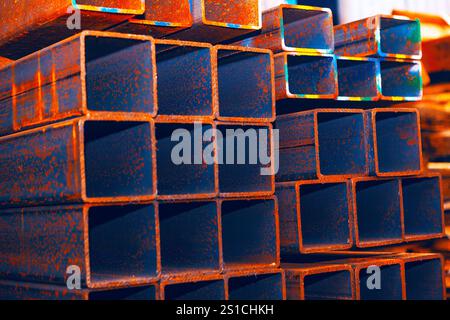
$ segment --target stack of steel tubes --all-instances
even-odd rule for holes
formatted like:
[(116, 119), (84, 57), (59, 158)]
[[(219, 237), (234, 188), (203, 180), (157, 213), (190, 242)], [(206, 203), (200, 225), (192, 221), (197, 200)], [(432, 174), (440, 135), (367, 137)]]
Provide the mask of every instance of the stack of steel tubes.
[[(37, 13), (23, 29), (14, 31), (14, 20), (0, 38), (0, 99), (0, 299), (285, 299), (405, 299), (442, 298), (442, 261), (440, 256), (380, 253), (354, 258), (352, 253), (332, 251), (369, 248), (440, 237), (444, 234), (440, 175), (423, 173), (419, 119), (417, 110), (384, 108), (392, 101), (417, 100), (421, 98), (420, 43), (416, 33), (418, 22), (382, 16), (333, 29), (330, 9), (300, 6), (280, 6), (264, 13), (261, 20), (257, 1), (221, 1), (217, 0), (173, 1), (116, 1), (117, 8), (87, 5), (92, 1), (74, 2), (88, 28), (108, 29), (116, 32), (87, 31), (71, 36), (66, 27), (68, 1), (58, 1), (58, 8)], [(366, 289), (367, 271), (372, 265), (380, 266), (383, 282), (390, 285), (377, 292)], [(252, 163), (248, 156), (251, 148), (271, 159), (270, 163)], [(275, 119), (275, 104), (279, 115), (275, 125), (280, 137), (277, 150), (272, 124)], [(187, 142), (189, 151), (174, 153), (180, 142)], [(261, 133), (256, 141), (244, 135), (250, 131)], [(234, 140), (244, 140), (244, 149), (235, 149)], [(81, 289), (72, 288), (79, 274)], [(223, 161), (231, 151), (233, 161)], [(279, 153), (279, 172), (274, 162)], [(226, 41), (234, 45), (212, 45)], [(424, 285), (418, 276), (429, 279)]]

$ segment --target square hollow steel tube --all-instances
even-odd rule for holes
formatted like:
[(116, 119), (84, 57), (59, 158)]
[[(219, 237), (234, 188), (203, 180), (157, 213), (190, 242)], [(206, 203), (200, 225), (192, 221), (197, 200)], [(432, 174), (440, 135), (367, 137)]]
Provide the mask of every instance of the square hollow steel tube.
[(419, 19), (411, 19), (399, 16), (379, 15), (340, 25), (334, 27), (335, 51), (337, 55), (350, 56), (369, 56), (386, 57), (408, 59), (420, 59), (422, 55), (421, 50), (421, 36)]
[(103, 30), (128, 19), (135, 14), (142, 14), (144, 10), (144, 1), (138, 0), (52, 0), (51, 3), (40, 0), (33, 0), (19, 1), (5, 0), (0, 3), (0, 19), (2, 23), (2, 28), (0, 32), (0, 54), (11, 59), (18, 59), (52, 44), (79, 33), (81, 28), (87, 30)]
[(401, 180), (404, 217), (404, 221), (405, 241), (411, 241), (423, 240), (443, 237), (445, 234), (445, 226), (443, 204), (441, 177), (439, 174), (427, 174), (422, 176), (403, 178)]
[(361, 248), (374, 247), (400, 243), (404, 241), (403, 205), (400, 180), (395, 178), (390, 179), (374, 178), (354, 178), (349, 182), (351, 186), (353, 222), (354, 228), (355, 246)]
[(222, 199), (218, 201), (221, 220), (221, 228), (223, 255), (223, 266), (225, 271), (249, 269), (260, 269), (264, 267), (271, 268), (278, 267), (280, 262), (279, 243), (278, 210), (276, 198), (262, 198)]
[(422, 66), (420, 61), (398, 60), (380, 59), (381, 96), (381, 100), (394, 101), (418, 101), (422, 99), (423, 93)]
[(3, 111), (0, 115), (0, 134), (8, 134), (22, 130), (82, 115), (110, 112), (120, 115), (127, 113), (150, 117), (157, 113), (156, 94), (156, 66), (154, 56), (154, 44), (152, 38), (147, 37), (104, 32), (85, 31), (81, 33), (12, 63), (0, 70), (0, 107)]
[(239, 123), (223, 122), (216, 122), (215, 126), (217, 130), (215, 140), (217, 147), (218, 178), (219, 194), (220, 197), (259, 197), (270, 196), (274, 194), (275, 186), (275, 178), (274, 174), (276, 167), (276, 161), (274, 151), (274, 141), (272, 125), (269, 123), (259, 123), (243, 122)]
[(230, 40), (261, 29), (261, 10), (259, 0), (230, 0), (226, 1), (218, 0), (191, 0), (191, 6), (192, 20), (193, 22), (192, 27), (167, 35), (168, 38), (180, 40), (185, 40), (207, 42), (215, 44)]
[(338, 85), (339, 94), (336, 100), (345, 101), (376, 101), (380, 99), (381, 95), (381, 82), (379, 61), (373, 58), (351, 57), (337, 57)]
[(347, 264), (340, 264), (312, 263), (310, 264), (283, 264), (282, 267), (285, 273), (286, 281), (287, 300), (355, 300), (355, 287), (353, 271), (352, 267)]
[(110, 115), (106, 117), (80, 118), (22, 132), (0, 138), (0, 204), (4, 207), (15, 207), (71, 203), (128, 202), (150, 200), (155, 199), (156, 189), (156, 176), (153, 122), (133, 117), (126, 119)]
[(158, 279), (160, 271), (159, 230), (157, 210), (152, 203), (142, 204), (81, 205), (54, 206), (6, 209), (0, 213), (0, 223), (2, 234), (0, 250), (3, 258), (0, 267), (3, 277), (17, 280), (58, 284), (64, 286), (71, 281), (69, 276), (79, 271), (81, 286), (85, 288), (109, 288), (148, 284)]
[(161, 300), (226, 300), (227, 298), (226, 286), (222, 275), (210, 274), (212, 275), (200, 276), (194, 276), (186, 275), (175, 278), (176, 279), (162, 280), (160, 283)]
[(420, 116), (417, 109), (399, 108), (378, 108), (366, 111), (368, 116), (367, 127), (369, 151), (370, 174), (382, 177), (389, 177), (415, 175), (419, 175), (423, 170), (422, 147), (420, 127)]
[(279, 269), (260, 269), (262, 270), (246, 271), (242, 271), (225, 274), (225, 280), (228, 300), (285, 300), (286, 298), (285, 277), (284, 272)]
[(71, 290), (64, 286), (57, 286), (49, 284), (18, 282), (4, 280), (0, 280), (0, 299), (3, 300), (94, 300), (109, 300), (156, 300), (159, 296), (158, 291), (160, 287), (156, 284), (152, 284), (141, 286), (136, 286), (107, 289), (87, 289)]
[(337, 65), (335, 56), (331, 54), (309, 54), (289, 52), (285, 52), (274, 55), (275, 68), (276, 100), (285, 102), (291, 99), (337, 99), (338, 93)]
[(313, 7), (309, 6), (287, 4), (283, 4), (263, 12), (261, 34), (236, 42), (236, 45), (242, 45), (250, 47), (257, 47), (270, 49), (276, 53), (289, 51), (311, 53), (333, 53), (334, 49), (332, 11), (328, 8)]
[(312, 111), (302, 112), (278, 116), (274, 128), (279, 130), (280, 141), (279, 146), (279, 170), (276, 176), (277, 182), (316, 179), (327, 180), (325, 179), (344, 178), (368, 175), (369, 171), (369, 165), (366, 126), (367, 120), (362, 109), (317, 109)]
[(301, 253), (309, 253), (326, 252), (332, 250), (343, 250), (351, 248), (353, 244), (352, 235), (352, 229), (351, 198), (346, 180), (342, 179), (333, 182), (305, 181), (289, 183), (276, 183), (276, 194), (279, 204), (280, 236), (281, 252), (282, 256), (297, 255)]

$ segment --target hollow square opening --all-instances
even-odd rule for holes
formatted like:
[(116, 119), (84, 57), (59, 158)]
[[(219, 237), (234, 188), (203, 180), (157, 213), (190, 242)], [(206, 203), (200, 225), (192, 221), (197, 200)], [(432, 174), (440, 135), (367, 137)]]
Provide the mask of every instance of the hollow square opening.
[(389, 54), (419, 55), (421, 51), (421, 34), (419, 21), (413, 20), (406, 20), (387, 18), (382, 17), (380, 20), (380, 44), (382, 53)]
[(158, 114), (165, 115), (201, 115), (208, 116), (213, 114), (212, 72), (211, 49), (204, 47), (182, 46), (176, 46), (157, 44), (156, 47), (157, 52), (156, 61), (157, 65), (158, 107)]
[(141, 278), (156, 278), (158, 273), (157, 266), (157, 255), (155, 209), (153, 205), (143, 205), (109, 206), (91, 207), (88, 212), (89, 240), (89, 255), (91, 279), (91, 283), (100, 283), (110, 281), (130, 281)]
[(441, 204), (442, 203), (439, 177), (433, 177), (429, 178), (418, 178), (402, 179), (404, 217), (405, 231), (406, 236), (425, 235), (432, 235), (441, 234), (443, 229), (442, 207)]
[(377, 62), (373, 60), (365, 61), (361, 61), (341, 59), (337, 59), (338, 73), (338, 84), (339, 96), (342, 97), (373, 98), (378, 97), (379, 91), (377, 79), (378, 73)]
[(374, 130), (377, 144), (378, 164), (378, 173), (386, 173), (416, 171), (421, 171), (421, 156), (419, 132), (417, 117), (416, 112), (377, 112), (375, 118), (375, 126)]
[(304, 249), (325, 248), (336, 246), (344, 246), (350, 244), (350, 237), (349, 220), (350, 216), (348, 199), (347, 186), (345, 182), (343, 183), (317, 184), (299, 185), (300, 201), (301, 237)]
[(191, 270), (216, 270), (220, 268), (219, 259), (219, 249), (218, 216), (216, 202), (192, 202), (190, 203), (160, 203), (159, 208), (161, 247), (161, 256), (162, 272), (168, 274), (172, 273), (185, 272)]
[(123, 112), (140, 112), (154, 114), (155, 110), (154, 95), (154, 77), (153, 79), (154, 68), (152, 60), (152, 47), (150, 41), (137, 40), (120, 38), (87, 36), (85, 40), (87, 104), (88, 109), (96, 111)]
[[(113, 13), (121, 12), (121, 10), (133, 11), (133, 13), (138, 13), (143, 11), (143, 4), (142, 0), (129, 0), (125, 1), (121, 0), (76, 0), (72, 1), (78, 5), (85, 5), (91, 7), (98, 7), (99, 12), (102, 8), (104, 12), (115, 12)], [(106, 10), (110, 8), (110, 11)]]
[(339, 271), (330, 272), (308, 275), (304, 276), (304, 292), (305, 300), (351, 300), (353, 296), (352, 281), (351, 272), (348, 270), (341, 270)]
[(383, 97), (396, 97), (419, 98), (422, 94), (422, 85), (421, 64), (418, 62), (406, 62), (384, 61), (380, 61), (381, 73), (381, 89)]
[(289, 91), (291, 94), (302, 95), (335, 95), (337, 91), (336, 70), (335, 58), (331, 56), (322, 56), (288, 55), (287, 67), (288, 71), (288, 81)]
[(274, 200), (242, 200), (240, 201), (226, 201), (222, 202), (221, 212), (222, 234), (223, 258), (225, 267), (232, 268), (247, 265), (255, 266), (259, 264), (268, 265), (277, 263), (277, 241), (276, 236), (277, 232)]
[(274, 274), (258, 274), (246, 276), (229, 278), (228, 285), (229, 300), (283, 300), (283, 282), (282, 276), (279, 272)]
[(188, 283), (182, 283), (166, 285), (164, 288), (164, 295), (165, 300), (225, 300), (225, 295), (224, 280), (215, 280), (213, 281), (204, 281)]
[(203, 0), (202, 4), (204, 7), (204, 18), (206, 19), (206, 23), (213, 24), (227, 24), (229, 28), (238, 28), (245, 26), (258, 27), (260, 24), (260, 17), (259, 0), (230, 0), (226, 1), (218, 0)]
[[(366, 268), (361, 269), (359, 272), (360, 300), (402, 300), (402, 289), (401, 268), (399, 264), (394, 264), (392, 265), (388, 265), (378, 266), (380, 268), (379, 281), (379, 287), (373, 287), (378, 284), (375, 275), (373, 271)], [(375, 262), (373, 266), (376, 266)]]
[(94, 291), (89, 294), (89, 300), (105, 300), (109, 301), (114, 300), (156, 300), (156, 289), (154, 285), (149, 285), (151, 286), (133, 287), (118, 289), (108, 290)]
[(321, 175), (332, 175), (359, 174), (364, 175), (367, 171), (366, 148), (366, 142), (364, 126), (364, 117), (363, 113), (331, 113), (324, 113), (318, 112), (317, 118), (320, 168)]
[(145, 4), (146, 8), (144, 16), (144, 19), (150, 21), (170, 23), (171, 25), (175, 25), (188, 26), (192, 24), (192, 19), (189, 0), (153, 0), (149, 1), (147, 0)]
[(267, 193), (273, 191), (273, 176), (269, 167), (273, 165), (271, 159), (271, 146), (270, 142), (271, 128), (267, 126), (235, 125), (218, 125), (216, 130), (220, 133), (217, 138), (217, 147), (219, 166), (219, 193), (252, 193), (263, 192)]
[(230, 50), (219, 50), (218, 69), (219, 113), (221, 117), (240, 117), (251, 118), (270, 119), (274, 116), (273, 105), (274, 98), (272, 94), (272, 84), (273, 74), (271, 66), (271, 56), (267, 53), (250, 52)]
[(446, 297), (443, 296), (443, 273), (441, 259), (428, 259), (426, 260), (409, 262), (405, 262), (406, 298), (409, 300), (442, 300)]
[(366, 244), (381, 245), (381, 242), (395, 240), (402, 241), (401, 212), (400, 207), (399, 184), (398, 180), (381, 180), (379, 181), (368, 181), (356, 183), (355, 191), (356, 193), (356, 210), (359, 238), (359, 244)]
[(151, 147), (152, 141), (150, 122), (108, 121), (85, 121), (84, 126), (84, 143), (86, 194), (89, 198), (108, 197), (124, 197), (149, 196), (154, 195), (152, 151)]
[(332, 13), (328, 11), (287, 8), (282, 8), (282, 19), (284, 35), (284, 42), (285, 46), (291, 48), (314, 49), (318, 49), (327, 52), (332, 52), (334, 49)]
[(215, 195), (215, 182), (214, 161), (209, 161), (205, 156), (207, 152), (209, 156), (212, 150), (210, 141), (204, 141), (205, 132), (212, 129), (212, 125), (203, 123), (199, 124), (173, 123), (156, 123), (157, 156), (157, 165), (158, 191), (159, 195), (184, 195), (188, 196), (211, 195)]

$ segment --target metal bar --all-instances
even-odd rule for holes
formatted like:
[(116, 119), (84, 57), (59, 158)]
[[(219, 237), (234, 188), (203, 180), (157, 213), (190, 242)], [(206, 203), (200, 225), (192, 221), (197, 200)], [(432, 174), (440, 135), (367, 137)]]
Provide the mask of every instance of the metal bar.
[(208, 275), (210, 276), (192, 277), (183, 277), (171, 280), (163, 280), (160, 285), (161, 297), (162, 300), (226, 300), (227, 296), (226, 288), (223, 276), (219, 275)]
[(422, 87), (422, 66), (420, 61), (392, 60), (386, 60), (382, 59), (380, 62), (381, 86), (381, 100), (394, 101), (418, 101), (422, 99), (423, 92)]
[(1, 257), (0, 272), (3, 278), (14, 280), (59, 284), (65, 286), (70, 281), (69, 276), (75, 273), (78, 267), (82, 287), (93, 288), (111, 288), (152, 283), (158, 277), (160, 268), (159, 255), (159, 231), (157, 213), (154, 204), (136, 204), (99, 206), (93, 205), (53, 206), (9, 209), (3, 210), (0, 216), (0, 223), (2, 235), (0, 242)]
[(221, 232), (220, 217), (216, 201), (191, 201), (189, 202), (160, 202), (159, 205), (161, 256), (162, 276), (167, 277), (173, 277), (181, 274), (186, 276), (212, 273), (219, 272), (222, 268)]
[(166, 36), (173, 39), (182, 40), (199, 41), (213, 43), (215, 44), (233, 39), (261, 29), (261, 14), (259, 0), (230, 0), (226, 1), (218, 0), (190, 0), (193, 23), (192, 27)]
[(2, 23), (2, 28), (0, 34), (0, 55), (12, 59), (18, 59), (55, 43), (80, 32), (80, 29), (89, 30), (102, 30), (128, 19), (135, 14), (142, 14), (144, 10), (144, 2), (140, 0), (83, 0), (79, 1), (65, 0), (55, 0), (50, 3), (39, 0), (31, 0), (21, 1), (5, 0), (0, 3), (0, 19)]
[(145, 14), (138, 16), (136, 16), (129, 20), (113, 27), (110, 30), (118, 32), (131, 33), (149, 35), (160, 38), (187, 28), (191, 28), (193, 21), (189, 0), (145, 0)]
[(289, 104), (289, 99), (337, 99), (338, 93), (337, 65), (335, 56), (331, 54), (325, 54), (317, 55), (289, 52), (285, 52), (274, 55), (275, 69), (276, 97), (277, 101), (284, 101)]
[(283, 271), (278, 270), (263, 269), (259, 271), (242, 271), (233, 273), (225, 274), (225, 281), (228, 293), (228, 300), (286, 300), (285, 276)]
[(162, 118), (174, 119), (175, 116), (184, 116), (204, 118), (212, 118), (217, 108), (216, 93), (217, 95), (216, 80), (215, 59), (212, 52), (212, 48), (211, 44), (171, 40), (155, 40), (158, 96), (158, 115)]
[(217, 75), (218, 107), (216, 111), (216, 119), (223, 121), (234, 121), (271, 122), (275, 120), (275, 88), (273, 55), (271, 50), (240, 47), (234, 46), (215, 46), (213, 50)]
[(27, 206), (87, 202), (124, 202), (152, 200), (156, 193), (156, 171), (154, 153), (153, 122), (131, 117), (119, 117), (111, 115), (99, 118), (92, 117), (76, 119), (26, 131), (0, 138), (0, 204), (5, 207), (12, 206)]
[(331, 179), (360, 176), (369, 174), (367, 143), (367, 138), (364, 127), (367, 121), (363, 111), (359, 109), (318, 109), (310, 111), (278, 116), (274, 128), (279, 130), (280, 140), (279, 158), (280, 158), (279, 170), (276, 176), (277, 182), (311, 179)]
[(428, 73), (446, 72), (450, 72), (450, 58), (448, 54), (450, 43), (450, 36), (446, 36), (446, 37), (425, 41), (422, 44), (423, 56), (422, 60), (425, 68)]
[(335, 53), (342, 56), (367, 56), (388, 57), (404, 59), (420, 59), (422, 55), (421, 48), (421, 40), (420, 23), (419, 19), (411, 19), (400, 16), (379, 15), (352, 22), (334, 27)]
[(352, 268), (349, 264), (314, 263), (312, 264), (283, 264), (282, 267), (286, 276), (286, 284), (287, 300), (355, 300), (355, 282)]
[[(213, 198), (218, 194), (217, 163), (215, 155), (210, 154), (216, 150), (216, 142), (213, 138), (215, 125), (212, 121), (203, 120), (201, 123), (191, 119), (165, 119), (157, 120), (155, 124), (156, 140), (156, 153), (158, 184), (158, 199), (164, 200), (183, 199), (198, 199)], [(211, 157), (210, 163), (204, 156), (208, 149)], [(180, 142), (184, 146), (188, 145), (189, 150), (180, 147)]]
[(5, 67), (9, 64), (13, 62), (13, 60), (6, 58), (0, 56), (0, 68), (4, 68)]
[[(432, 164), (434, 162), (439, 163), (443, 163), (450, 162), (450, 127), (447, 129), (436, 131), (425, 131), (422, 125), (422, 141), (425, 155)], [(422, 118), (422, 112), (421, 115)]]
[(216, 122), (217, 131), (215, 140), (217, 144), (218, 180), (220, 197), (261, 197), (273, 195), (275, 190), (275, 178), (274, 174), (276, 165), (273, 147), (273, 130), (271, 124), (242, 122), (240, 123)]
[(223, 255), (223, 264), (226, 271), (234, 270), (253, 269), (260, 269), (264, 267), (278, 267), (280, 262), (279, 243), (278, 216), (277, 198), (247, 199), (223, 199), (219, 200), (219, 204), (221, 220)]
[(366, 131), (369, 137), (369, 152), (370, 174), (384, 177), (393, 176), (419, 175), (423, 170), (422, 148), (420, 128), (420, 116), (417, 109), (393, 108), (378, 108), (367, 111), (368, 116), (367, 127)]
[(326, 183), (315, 181), (305, 181), (294, 183), (277, 183), (276, 194), (279, 202), (280, 234), (281, 253), (283, 257), (305, 253), (315, 253), (333, 250), (343, 250), (351, 248), (353, 244), (351, 231), (352, 221), (350, 196), (346, 181), (342, 179), (331, 183)]
[(156, 115), (156, 75), (154, 55), (154, 45), (151, 37), (118, 34), (114, 33), (86, 31), (12, 63), (0, 70), (0, 77), (4, 80), (0, 84), (0, 109), (4, 110), (0, 115), (0, 134), (7, 134), (21, 130), (91, 113), (114, 112), (118, 114), (129, 113), (151, 116)]
[(381, 85), (380, 66), (378, 60), (371, 58), (349, 57), (337, 57), (338, 82), (339, 94), (336, 100), (347, 101), (376, 101), (380, 99), (381, 95)]
[(399, 179), (361, 178), (355, 178), (350, 181), (352, 192), (352, 204), (353, 208), (355, 247), (362, 248), (375, 247), (400, 243), (404, 241), (403, 213), (401, 189), (401, 185)]
[(275, 53), (290, 51), (310, 53), (334, 53), (334, 48), (332, 12), (329, 8), (325, 8), (297, 5), (282, 4), (264, 12), (262, 16), (262, 25), (261, 34), (256, 36), (247, 38), (235, 43), (238, 45), (271, 49)]
[(63, 286), (58, 286), (46, 284), (26, 283), (1, 280), (0, 283), (0, 299), (3, 300), (156, 300), (158, 297), (158, 286), (154, 284), (143, 286), (128, 287), (111, 289), (90, 289), (70, 290)]
[(401, 179), (402, 185), (402, 194), (404, 214), (405, 236), (405, 240), (410, 241), (423, 240), (443, 237), (445, 234), (445, 228), (442, 191), (441, 184), (441, 176), (438, 174), (429, 174), (411, 178), (405, 178)]

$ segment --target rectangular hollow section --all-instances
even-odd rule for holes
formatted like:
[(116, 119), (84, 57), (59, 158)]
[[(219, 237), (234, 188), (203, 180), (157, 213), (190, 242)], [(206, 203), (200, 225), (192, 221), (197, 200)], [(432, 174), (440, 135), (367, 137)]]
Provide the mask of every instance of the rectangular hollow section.
[(442, 263), (440, 259), (436, 258), (437, 259), (429, 259), (417, 261), (413, 261), (405, 262), (406, 297), (409, 300), (442, 300), (446, 297), (443, 296), (443, 276)]
[(331, 12), (327, 10), (313, 9), (304, 9), (292, 7), (282, 7), (282, 30), (284, 45), (286, 48), (299, 49), (316, 50), (325, 53), (330, 53), (334, 51), (333, 30), (333, 24)]
[(274, 116), (273, 76), (272, 61), (271, 55), (268, 53), (236, 50), (217, 49), (218, 62), (217, 60), (218, 68), (219, 118), (252, 118), (266, 120), (270, 121)]
[(376, 150), (377, 152), (376, 159), (378, 160), (377, 171), (378, 174), (399, 174), (413, 172), (419, 172), (421, 168), (420, 128), (418, 122), (416, 111), (406, 112), (390, 112), (376, 112), (374, 122), (375, 129), (373, 129), (375, 141), (377, 146)]
[(443, 230), (443, 224), (442, 201), (439, 176), (434, 177), (412, 178), (402, 179), (403, 204), (404, 212), (405, 237), (411, 237), (425, 235), (440, 235)]
[(224, 280), (211, 280), (194, 282), (178, 283), (168, 284), (164, 285), (164, 299), (167, 300), (225, 300), (225, 293)]
[(320, 173), (322, 175), (365, 175), (368, 171), (366, 140), (364, 116), (363, 112), (317, 112), (317, 125)]
[(283, 278), (281, 273), (274, 273), (272, 274), (255, 274), (232, 277), (228, 279), (228, 290), (229, 300), (282, 300), (284, 295), (283, 291)]
[(269, 194), (273, 192), (273, 172), (274, 164), (271, 156), (272, 152), (270, 143), (272, 131), (271, 126), (235, 125), (217, 124), (217, 151), (219, 167), (219, 193), (231, 195), (243, 193), (258, 194), (262, 193)]
[(384, 265), (378, 265), (375, 260), (373, 265), (359, 270), (359, 280), (360, 300), (402, 300), (403, 296), (401, 268), (400, 264)]
[(192, 19), (189, 0), (145, 0), (145, 13), (143, 17), (146, 20), (155, 22), (159, 22), (164, 25), (164, 24), (168, 24), (170, 26), (190, 26), (192, 23)]
[(224, 267), (229, 269), (247, 267), (257, 267), (263, 265), (278, 265), (277, 223), (276, 208), (275, 200), (269, 199), (267, 200), (239, 200), (225, 201), (221, 202), (222, 243), (223, 253)]
[(131, 283), (135, 280), (141, 280), (152, 279), (158, 277), (157, 248), (157, 237), (155, 208), (153, 204), (142, 205), (106, 206), (92, 207), (88, 209), (89, 255), (90, 275), (92, 284), (107, 282), (121, 281)]
[(218, 215), (216, 202), (185, 202), (181, 203), (159, 203), (159, 209), (161, 248), (161, 257), (162, 273), (169, 274), (183, 272), (188, 272), (194, 270), (218, 270), (220, 266), (219, 255), (219, 234)]
[(380, 94), (380, 86), (378, 81), (379, 71), (378, 62), (375, 60), (356, 60), (337, 58), (338, 80), (339, 98), (351, 98), (363, 100), (370, 100), (378, 98)]
[(85, 81), (86, 85), (87, 105), (89, 110), (98, 111), (121, 112), (139, 112), (154, 115), (156, 111), (154, 92), (154, 67), (152, 57), (152, 43), (149, 41), (120, 38), (85, 36), (85, 62), (86, 74)]
[(382, 98), (407, 98), (415, 100), (420, 99), (422, 95), (422, 83), (421, 66), (420, 62), (404, 61), (405, 62), (393, 61), (384, 61), (380, 61), (381, 83), (381, 88)]
[(136, 197), (148, 197), (154, 195), (153, 171), (151, 122), (119, 121), (89, 121), (84, 122), (84, 150), (86, 193), (88, 198)]
[(358, 238), (357, 245), (368, 246), (374, 246), (381, 245), (386, 242), (396, 241), (401, 242), (402, 238), (401, 207), (399, 185), (399, 181), (395, 179), (391, 180), (365, 181), (356, 182), (354, 189), (354, 195), (356, 203), (355, 211), (357, 226)]
[(334, 56), (329, 56), (287, 55), (287, 71), (286, 80), (288, 83), (289, 93), (301, 97), (313, 95), (314, 96), (335, 96), (337, 93), (337, 78), (336, 61)]
[[(216, 192), (215, 186), (214, 149), (214, 145), (211, 141), (212, 133), (212, 125), (205, 123), (156, 123), (157, 165), (158, 189), (158, 195), (168, 197), (172, 196), (195, 197), (215, 196)], [(210, 133), (209, 140), (204, 138)]]
[(160, 44), (156, 43), (156, 49), (157, 53), (156, 57), (157, 71), (158, 101), (158, 114), (163, 115), (207, 116), (212, 116), (213, 112), (213, 98), (211, 48), (207, 47), (189, 45), (176, 45)]
[(420, 22), (417, 20), (407, 20), (384, 17), (380, 17), (380, 49), (383, 55), (388, 54), (398, 55), (417, 56), (421, 55), (421, 39)]
[(335, 271), (305, 275), (303, 279), (304, 293), (304, 300), (351, 300), (353, 297), (352, 274), (351, 270), (339, 270)]
[[(234, 28), (249, 27), (256, 28), (260, 27), (260, 15), (259, 0), (230, 0), (226, 1), (218, 0), (203, 0), (201, 2), (203, 15), (206, 24), (216, 25), (219, 24), (226, 25), (230, 28)], [(194, 0), (194, 3), (200, 2), (200, 0)]]
[(313, 184), (298, 185), (300, 207), (300, 233), (302, 245), (302, 249), (307, 251), (347, 247), (351, 246), (351, 237), (349, 224), (350, 216), (350, 212), (348, 191), (346, 182), (341, 183)]
[(116, 289), (106, 290), (93, 291), (89, 293), (89, 300), (105, 300), (109, 301), (114, 300), (145, 300), (145, 301), (157, 299), (157, 291), (155, 285), (150, 285), (146, 286), (142, 286)]

